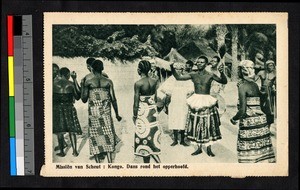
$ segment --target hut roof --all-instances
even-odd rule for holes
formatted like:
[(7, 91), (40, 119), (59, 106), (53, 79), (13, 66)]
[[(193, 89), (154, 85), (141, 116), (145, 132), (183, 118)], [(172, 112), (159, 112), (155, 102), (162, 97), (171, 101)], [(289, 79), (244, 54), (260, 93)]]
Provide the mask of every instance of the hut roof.
[(171, 48), (170, 52), (164, 57), (164, 61), (165, 60), (176, 63), (177, 62), (182, 63), (186, 63), (187, 59), (184, 57), (179, 53), (178, 52), (175, 48)]
[(185, 45), (180, 48), (179, 48), (178, 52), (182, 55), (188, 59), (193, 60), (193, 61), (198, 57), (201, 55), (205, 55), (210, 58), (218, 54), (209, 46), (207, 39), (200, 39), (199, 41), (191, 42)]

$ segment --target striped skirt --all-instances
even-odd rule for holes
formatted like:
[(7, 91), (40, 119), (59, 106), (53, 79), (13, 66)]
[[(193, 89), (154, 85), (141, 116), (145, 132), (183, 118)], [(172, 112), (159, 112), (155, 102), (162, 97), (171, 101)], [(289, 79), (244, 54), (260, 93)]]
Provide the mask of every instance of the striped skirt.
[(210, 95), (202, 94), (194, 94), (189, 98), (187, 99), (187, 103), (189, 107), (189, 110), (186, 125), (186, 129), (187, 137), (190, 141), (198, 143), (207, 143), (208, 145), (222, 138), (219, 126), (221, 125), (220, 118), (218, 111), (217, 104), (217, 100)]
[(267, 120), (265, 115), (258, 116), (254, 116), (243, 119), (240, 120), (240, 124), (239, 129), (237, 145), (238, 157), (238, 162), (243, 163), (271, 162), (275, 162), (275, 156), (271, 140), (269, 127), (267, 125)]

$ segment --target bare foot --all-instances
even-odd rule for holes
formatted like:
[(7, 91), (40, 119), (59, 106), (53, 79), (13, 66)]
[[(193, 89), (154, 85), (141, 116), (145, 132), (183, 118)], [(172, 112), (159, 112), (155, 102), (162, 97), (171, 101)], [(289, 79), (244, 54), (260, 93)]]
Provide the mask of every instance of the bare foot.
[(71, 154), (75, 157), (76, 157), (80, 154), (77, 152), (78, 151), (74, 152)]
[(62, 152), (58, 153), (55, 155), (62, 157), (64, 157), (66, 154)]
[(202, 149), (200, 148), (199, 147), (196, 151), (191, 154), (193, 156), (197, 155), (202, 153)]
[[(54, 151), (56, 151), (60, 150), (59, 146), (56, 146), (54, 149)], [(68, 145), (65, 141), (64, 143), (64, 147), (65, 149)]]
[(185, 143), (184, 141), (179, 143), (184, 146), (189, 146), (186, 142)]
[(207, 148), (207, 152), (208, 156), (213, 157), (215, 157), (214, 153), (211, 151), (211, 148)]
[(178, 143), (179, 142), (175, 141), (169, 146), (174, 146), (178, 144)]

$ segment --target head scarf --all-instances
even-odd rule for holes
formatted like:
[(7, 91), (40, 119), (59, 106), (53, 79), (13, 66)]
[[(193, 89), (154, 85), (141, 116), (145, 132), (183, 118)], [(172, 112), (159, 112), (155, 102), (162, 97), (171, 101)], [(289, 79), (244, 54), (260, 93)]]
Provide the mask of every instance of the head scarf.
[(241, 73), (243, 76), (244, 77), (251, 78), (249, 79), (254, 79), (255, 77), (254, 63), (250, 60), (245, 60), (241, 61), (239, 65)]
[(273, 66), (275, 66), (275, 62), (271, 60), (267, 60), (269, 61), (266, 61), (266, 66), (270, 65), (268, 64), (273, 64)]

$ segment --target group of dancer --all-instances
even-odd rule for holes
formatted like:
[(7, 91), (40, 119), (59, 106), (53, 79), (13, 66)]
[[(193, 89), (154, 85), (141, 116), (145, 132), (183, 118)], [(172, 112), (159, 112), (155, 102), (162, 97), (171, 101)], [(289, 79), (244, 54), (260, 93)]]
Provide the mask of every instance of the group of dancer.
[[(202, 153), (202, 144), (207, 146), (207, 156), (215, 157), (211, 145), (222, 138), (220, 127), (221, 123), (218, 108), (218, 100), (216, 96), (228, 81), (224, 71), (224, 65), (220, 63), (220, 58), (216, 56), (212, 58), (211, 66), (207, 67), (209, 63), (207, 56), (200, 56), (193, 62), (170, 64), (172, 75), (161, 85), (158, 79), (149, 75), (152, 66), (149, 61), (143, 60), (139, 62), (137, 71), (141, 78), (134, 85), (133, 122), (135, 126), (134, 145), (134, 154), (143, 158), (144, 163), (149, 163), (152, 157), (156, 163), (160, 163), (160, 138), (161, 132), (158, 117), (159, 112), (165, 108), (168, 118), (168, 128), (173, 131), (173, 141), (171, 146), (181, 145), (190, 146), (186, 140), (196, 144), (198, 148), (192, 153), (193, 157)], [(78, 156), (76, 145), (76, 134), (82, 134), (76, 111), (73, 104), (75, 100), (81, 99), (84, 103), (88, 102), (89, 125), (88, 129), (90, 154), (94, 156), (96, 162), (101, 162), (107, 155), (107, 161), (112, 162), (111, 154), (115, 151), (115, 146), (120, 140), (115, 131), (111, 114), (111, 107), (113, 107), (117, 121), (122, 120), (118, 112), (118, 108), (114, 90), (113, 83), (103, 71), (103, 64), (100, 60), (89, 58), (86, 65), (91, 72), (81, 80), (81, 86), (77, 82), (75, 72), (70, 73), (69, 69), (61, 68), (58, 73), (57, 65), (53, 65), (53, 133), (57, 134), (60, 153), (56, 155), (65, 156), (64, 149), (65, 145), (63, 133), (69, 133), (74, 156)], [(266, 82), (268, 80), (275, 81), (276, 74), (266, 74), (262, 73), (255, 75), (253, 61), (245, 60), (239, 64), (239, 76), (238, 89), (239, 101), (237, 114), (229, 120), (235, 125), (239, 120), (239, 128), (237, 148), (239, 162), (249, 162), (253, 163), (265, 161), (274, 162), (275, 156), (271, 140), (269, 125), (271, 121), (267, 118), (274, 112), (265, 111), (261, 100), (267, 99), (270, 81)], [(254, 80), (257, 75), (261, 78), (262, 83), (261, 90)], [(192, 70), (194, 63), (197, 67), (197, 71)], [(164, 94), (164, 98), (158, 96), (160, 92)], [(73, 81), (68, 81), (71, 75)], [(164, 104), (158, 103), (163, 99)], [(177, 141), (180, 134), (180, 142)], [(269, 101), (268, 106), (271, 106)]]
[[(120, 140), (118, 136), (116, 135), (111, 114), (111, 107), (113, 107), (117, 121), (121, 121), (122, 117), (119, 115), (117, 102), (114, 91), (113, 83), (103, 71), (103, 62), (90, 57), (87, 61), (87, 67), (90, 72), (81, 81), (81, 85), (78, 84), (75, 71), (70, 74), (70, 69), (64, 67), (59, 70), (57, 64), (53, 64), (53, 133), (58, 135), (58, 148), (60, 151), (57, 155), (62, 157), (65, 156), (64, 150), (65, 146), (64, 137), (64, 133), (69, 133), (71, 144), (73, 151), (73, 156), (78, 156), (76, 138), (76, 134), (78, 135), (83, 134), (78, 119), (76, 110), (74, 106), (75, 99), (77, 100), (81, 99), (83, 103), (88, 102), (88, 120), (89, 125), (88, 130), (90, 154), (94, 156), (95, 161), (99, 163), (107, 156), (108, 163), (112, 163), (112, 154), (115, 150), (115, 146)], [(69, 81), (70, 76), (72, 76), (73, 82)]]

